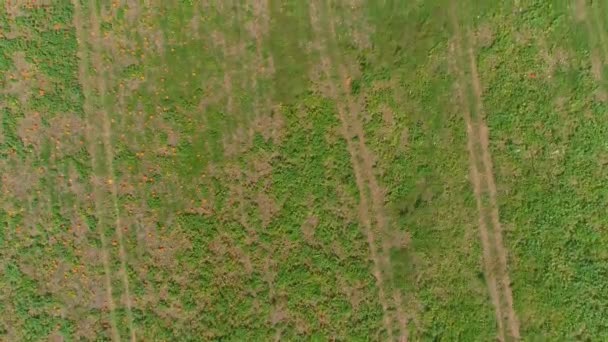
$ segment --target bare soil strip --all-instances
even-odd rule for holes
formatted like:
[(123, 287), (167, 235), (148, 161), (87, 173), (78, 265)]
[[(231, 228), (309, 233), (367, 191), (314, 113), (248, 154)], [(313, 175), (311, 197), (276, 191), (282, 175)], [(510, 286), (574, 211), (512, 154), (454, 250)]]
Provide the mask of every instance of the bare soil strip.
[[(85, 95), (84, 104), (84, 108), (87, 120), (87, 139), (89, 144), (89, 148), (93, 169), (98, 164), (97, 147), (95, 146), (97, 130), (91, 118), (96, 114), (91, 100), (90, 95), (94, 88), (91, 86), (89, 76), (87, 70), (89, 66), (87, 62), (88, 55), (85, 43), (89, 39), (84, 23), (82, 9), (78, 0), (73, 0), (74, 12), (73, 23), (76, 29), (78, 43), (79, 45), (79, 78)], [(115, 310), (116, 306), (112, 295), (113, 291), (111, 283), (110, 269), (108, 246), (103, 229), (105, 222), (102, 222), (105, 218), (100, 200), (102, 196), (102, 189), (94, 185), (95, 209), (99, 221), (97, 227), (99, 238), (101, 242), (102, 253), (101, 254), (104, 271), (104, 278), (108, 307), (110, 311), (110, 322), (112, 338), (115, 341), (120, 341), (120, 337), (117, 327)]]
[[(504, 247), (497, 203), (497, 193), (494, 179), (492, 162), (489, 150), (489, 135), (487, 126), (485, 122), (482, 95), (482, 89), (477, 69), (471, 36), (467, 43), (469, 47), (465, 56), (460, 28), (453, 7), (451, 13), (454, 35), (455, 62), (454, 66), (459, 84), (457, 86), (458, 96), (461, 103), (468, 136), (467, 148), (469, 152), (471, 180), (474, 190), (479, 216), (479, 231), (482, 244), (484, 260), (484, 269), (489, 291), (495, 310), (498, 328), (498, 337), (501, 341), (519, 339), (519, 323), (514, 308), (507, 263), (507, 252)], [(475, 102), (473, 106), (469, 101), (463, 89), (471, 86), (475, 97)], [(465, 75), (464, 58), (469, 59), (470, 79)], [(473, 119), (471, 110), (474, 106), (476, 115)], [(489, 203), (485, 203), (483, 199), (486, 195), (489, 199)], [(490, 222), (487, 221), (486, 215), (490, 216)]]
[[(379, 292), (379, 300), (384, 312), (384, 326), (388, 334), (389, 340), (394, 340), (394, 322), (395, 317), (399, 325), (400, 333), (398, 337), (400, 341), (407, 341), (407, 319), (403, 311), (402, 297), (399, 292), (394, 290), (388, 295), (385, 281), (392, 282), (392, 274), (390, 260), (390, 251), (386, 231), (388, 227), (384, 211), (384, 195), (381, 187), (376, 180), (373, 169), (374, 159), (373, 155), (366, 145), (364, 130), (359, 115), (361, 108), (351, 96), (350, 78), (344, 65), (339, 66), (338, 74), (342, 85), (342, 89), (337, 89), (335, 82), (331, 80), (333, 73), (331, 54), (327, 50), (328, 41), (324, 37), (336, 38), (335, 25), (330, 13), (329, 24), (329, 32), (325, 33), (321, 29), (320, 16), (318, 2), (314, 1), (310, 4), (311, 25), (316, 29), (316, 34), (318, 41), (314, 42), (321, 55), (321, 63), (323, 75), (328, 78), (328, 86), (329, 94), (336, 102), (339, 117), (342, 127), (342, 133), (346, 141), (360, 195), (359, 212), (360, 220), (363, 225), (373, 263), (373, 272)], [(382, 251), (377, 250), (379, 241)], [(394, 309), (396, 316), (392, 318)], [(393, 302), (389, 302), (389, 295)]]

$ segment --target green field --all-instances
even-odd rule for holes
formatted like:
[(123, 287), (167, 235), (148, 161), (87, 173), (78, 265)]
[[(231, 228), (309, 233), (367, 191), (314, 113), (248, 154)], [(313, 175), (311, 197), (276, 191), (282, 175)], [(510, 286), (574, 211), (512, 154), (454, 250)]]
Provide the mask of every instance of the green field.
[(535, 341), (601, 341), (608, 340), (608, 147), (608, 0), (308, 0), (0, 0), (0, 341)]

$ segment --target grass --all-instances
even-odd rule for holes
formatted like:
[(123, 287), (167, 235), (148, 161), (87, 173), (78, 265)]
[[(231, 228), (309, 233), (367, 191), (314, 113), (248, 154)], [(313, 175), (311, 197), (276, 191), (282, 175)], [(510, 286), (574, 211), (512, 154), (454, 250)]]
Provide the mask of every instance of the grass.
[[(391, 340), (407, 335), (410, 340), (510, 340), (505, 317), (497, 317), (490, 293), (492, 268), (484, 267), (484, 246), (479, 234), (479, 219), (493, 203), (489, 194), (481, 194), (481, 214), (472, 184), (466, 111), (487, 123), (498, 210), (521, 340), (593, 340), (605, 337), (605, 218), (606, 113), (607, 3), (600, 1), (584, 5), (557, 1), (453, 2), (447, 1), (238, 1), (232, 6), (222, 2), (119, 2), (63, 0), (47, 5), (1, 3), (0, 16), (0, 155), (2, 200), (0, 210), (0, 338), (33, 341), (55, 337), (70, 340)], [(475, 71), (479, 76), (481, 95), (474, 90)], [(469, 46), (475, 67), (469, 63)]]

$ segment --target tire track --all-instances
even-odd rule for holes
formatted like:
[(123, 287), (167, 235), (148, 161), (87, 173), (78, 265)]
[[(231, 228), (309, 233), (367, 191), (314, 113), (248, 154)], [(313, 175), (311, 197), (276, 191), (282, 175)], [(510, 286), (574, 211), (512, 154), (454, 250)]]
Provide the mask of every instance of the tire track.
[[(87, 62), (87, 50), (84, 44), (88, 39), (84, 24), (82, 9), (78, 0), (71, 0), (74, 8), (73, 24), (76, 30), (78, 44), (79, 66), (79, 77), (84, 95), (84, 107), (87, 123), (87, 137), (91, 158), (93, 171), (98, 163), (95, 142), (98, 137), (91, 136), (97, 132), (95, 125), (91, 121), (91, 117), (95, 111), (92, 104), (90, 95), (93, 89), (89, 84), (91, 81), (87, 72), (89, 66)], [(110, 323), (112, 338), (115, 341), (120, 341), (120, 336), (117, 328), (115, 307), (110, 275), (111, 273), (109, 259), (108, 246), (103, 229), (105, 225), (102, 205), (100, 202), (102, 189), (94, 184), (95, 207), (96, 215), (98, 218), (97, 231), (101, 242), (102, 256), (101, 255), (104, 272), (104, 279), (107, 299), (110, 312)]]
[[(112, 197), (112, 201), (115, 219), (115, 232), (117, 237), (118, 243), (120, 262), (120, 271), (125, 294), (125, 298), (127, 309), (127, 317), (129, 326), (131, 341), (136, 341), (136, 333), (133, 321), (132, 306), (126, 262), (127, 258), (121, 226), (121, 222), (117, 191), (117, 182), (114, 181), (115, 175), (113, 162), (114, 158), (113, 149), (111, 138), (111, 122), (107, 110), (102, 109), (103, 143), (105, 150), (105, 161), (109, 171), (109, 177), (108, 182), (110, 186)], [(99, 19), (94, 7), (91, 6), (92, 33), (97, 41), (94, 45), (93, 64), (100, 68), (103, 64), (100, 50), (102, 45), (100, 40), (101, 36)], [(106, 83), (103, 75), (99, 75), (98, 80), (101, 103), (105, 104), (106, 88)]]
[[(499, 340), (503, 341), (515, 339), (520, 339), (518, 318), (514, 309), (513, 298), (507, 263), (507, 252), (504, 246), (497, 202), (497, 192), (493, 174), (492, 159), (489, 150), (489, 135), (488, 128), (485, 122), (482, 95), (482, 88), (477, 69), (475, 53), (472, 44), (473, 39), (470, 35), (467, 42), (468, 48), (465, 56), (463, 45), (463, 39), (455, 12), (455, 7), (453, 2), (450, 15), (453, 27), (454, 39), (453, 53), (456, 60), (453, 64), (456, 73), (457, 83), (457, 94), (461, 103), (468, 138), (467, 145), (470, 162), (470, 177), (476, 199), (476, 203), (479, 214), (479, 232), (483, 250), (484, 270), (488, 285), (488, 290), (495, 309)], [(470, 103), (464, 90), (468, 87), (472, 88), (475, 104)], [(469, 59), (470, 77), (465, 75), (465, 59)], [(475, 118), (471, 112), (471, 108), (474, 108)], [(489, 203), (483, 200), (487, 198)]]
[[(104, 107), (97, 110), (90, 106), (86, 109), (88, 109), (87, 117), (94, 115), (93, 112), (100, 111), (101, 127), (94, 127), (95, 131), (101, 128), (101, 140), (103, 148), (105, 165), (108, 169), (108, 177), (106, 181), (110, 188), (110, 192), (112, 197), (113, 214), (115, 219), (114, 226), (119, 251), (121, 280), (123, 285), (126, 305), (126, 313), (129, 326), (130, 336), (131, 341), (136, 341), (136, 333), (133, 321), (132, 306), (126, 262), (127, 258), (121, 226), (121, 222), (120, 213), (117, 196), (117, 182), (114, 181), (115, 173), (113, 163), (114, 158), (111, 137), (111, 122), (107, 111)], [(95, 4), (91, 4), (89, 16), (90, 26), (90, 32), (93, 48), (91, 56), (92, 63), (96, 70), (96, 79), (83, 78), (82, 86), (87, 94), (92, 94), (93, 89), (97, 90), (100, 102), (102, 107), (106, 102), (106, 98), (107, 88), (106, 81), (101, 73), (105, 69), (101, 54), (101, 36), (99, 19), (95, 8)], [(77, 0), (73, 1), (75, 10), (79, 12), (78, 17), (82, 19), (82, 10)], [(115, 339), (120, 340), (117, 330)], [(93, 82), (96, 82), (96, 86), (92, 85)], [(82, 71), (86, 73), (86, 68)]]
[[(350, 96), (351, 92), (349, 77), (343, 65), (340, 69), (343, 87), (343, 92), (347, 99), (349, 114), (354, 136), (358, 137), (359, 152), (358, 153), (361, 157), (362, 167), (368, 186), (373, 214), (377, 228), (380, 232), (380, 237), (382, 249), (381, 258), (382, 265), (381, 268), (386, 274), (387, 281), (392, 285), (394, 280), (390, 258), (390, 252), (391, 248), (390, 244), (389, 223), (385, 211), (384, 205), (385, 203), (384, 192), (374, 173), (374, 157), (372, 152), (368, 148), (366, 142), (364, 129), (360, 118), (361, 106)], [(396, 316), (400, 331), (399, 341), (408, 341), (407, 316), (403, 310), (404, 306), (402, 297), (398, 290), (392, 289), (392, 299), (395, 304)], [(335, 31), (335, 25), (330, 12), (330, 32), (333, 38), (338, 36)]]
[[(485, 216), (483, 212), (483, 208), (481, 184), (481, 178), (478, 167), (479, 162), (477, 156), (475, 145), (475, 137), (476, 133), (473, 128), (470, 106), (462, 85), (457, 84), (457, 95), (461, 103), (467, 134), (467, 149), (469, 153), (469, 164), (470, 180), (473, 186), (477, 208), (479, 213), (478, 222), (479, 232), (482, 245), (484, 265), (484, 271), (488, 285), (489, 294), (495, 309), (495, 314), (498, 326), (498, 336), (499, 340), (504, 341), (503, 327), (502, 312), (496, 279), (492, 270), (491, 262), (492, 256), (491, 256), (489, 232)], [(462, 54), (459, 30), (455, 18), (452, 18), (455, 33), (454, 42), (454, 49), (455, 59), (460, 60)], [(456, 60), (453, 66), (456, 72), (457, 82), (462, 82), (466, 80), (465, 74), (461, 66), (461, 62)], [(452, 16), (454, 16), (452, 9)]]
[[(508, 272), (508, 259), (502, 236), (503, 232), (498, 209), (497, 198), (497, 191), (493, 173), (493, 165), (489, 145), (489, 130), (484, 119), (485, 113), (483, 106), (482, 91), (480, 80), (477, 69), (473, 47), (470, 47), (468, 52), (471, 66), (473, 88), (476, 100), (480, 144), (482, 155), (482, 160), (485, 167), (485, 174), (489, 195), (491, 216), (494, 232), (494, 246), (499, 259), (500, 276), (502, 284), (503, 295), (506, 302), (510, 333), (512, 337), (519, 339), (519, 322), (514, 307), (510, 276)], [(472, 37), (469, 37), (471, 43), (473, 41)]]
[[(327, 49), (328, 41), (324, 38), (318, 38), (328, 36), (332, 39), (336, 39), (335, 23), (328, 13), (329, 31), (326, 35), (321, 29), (320, 15), (317, 1), (312, 1), (310, 5), (311, 26), (315, 29), (315, 34), (320, 41), (315, 42), (321, 55), (321, 65), (324, 76), (328, 78), (329, 95), (335, 100), (343, 134), (349, 152), (357, 186), (360, 194), (359, 213), (360, 220), (363, 225), (365, 234), (373, 263), (373, 272), (379, 292), (379, 299), (384, 313), (383, 322), (389, 340), (394, 340), (394, 322), (396, 318), (400, 332), (399, 341), (407, 341), (407, 320), (403, 311), (402, 296), (396, 291), (387, 290), (385, 281), (392, 282), (392, 275), (389, 254), (389, 246), (386, 236), (387, 223), (384, 214), (384, 194), (373, 173), (373, 156), (366, 144), (364, 130), (359, 117), (360, 108), (350, 94), (350, 79), (344, 65), (338, 66), (338, 75), (343, 88), (338, 89), (332, 81), (333, 72), (331, 53)], [(394, 319), (392, 310), (397, 312)], [(378, 242), (383, 250), (379, 251)], [(393, 301), (392, 305), (389, 300), (389, 296)]]

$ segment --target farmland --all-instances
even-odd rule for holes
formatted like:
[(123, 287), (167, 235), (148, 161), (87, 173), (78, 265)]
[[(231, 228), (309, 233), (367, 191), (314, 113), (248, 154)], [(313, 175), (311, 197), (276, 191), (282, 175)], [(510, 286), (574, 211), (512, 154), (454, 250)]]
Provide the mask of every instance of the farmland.
[(606, 340), (608, 336), (608, 228), (606, 179), (608, 170), (608, 1), (512, 0), (501, 1), (293, 0), (166, 1), (154, 0), (1, 0), (0, 19), (0, 341), (82, 340), (179, 341), (221, 340), (226, 341), (409, 341), (541, 341)]

